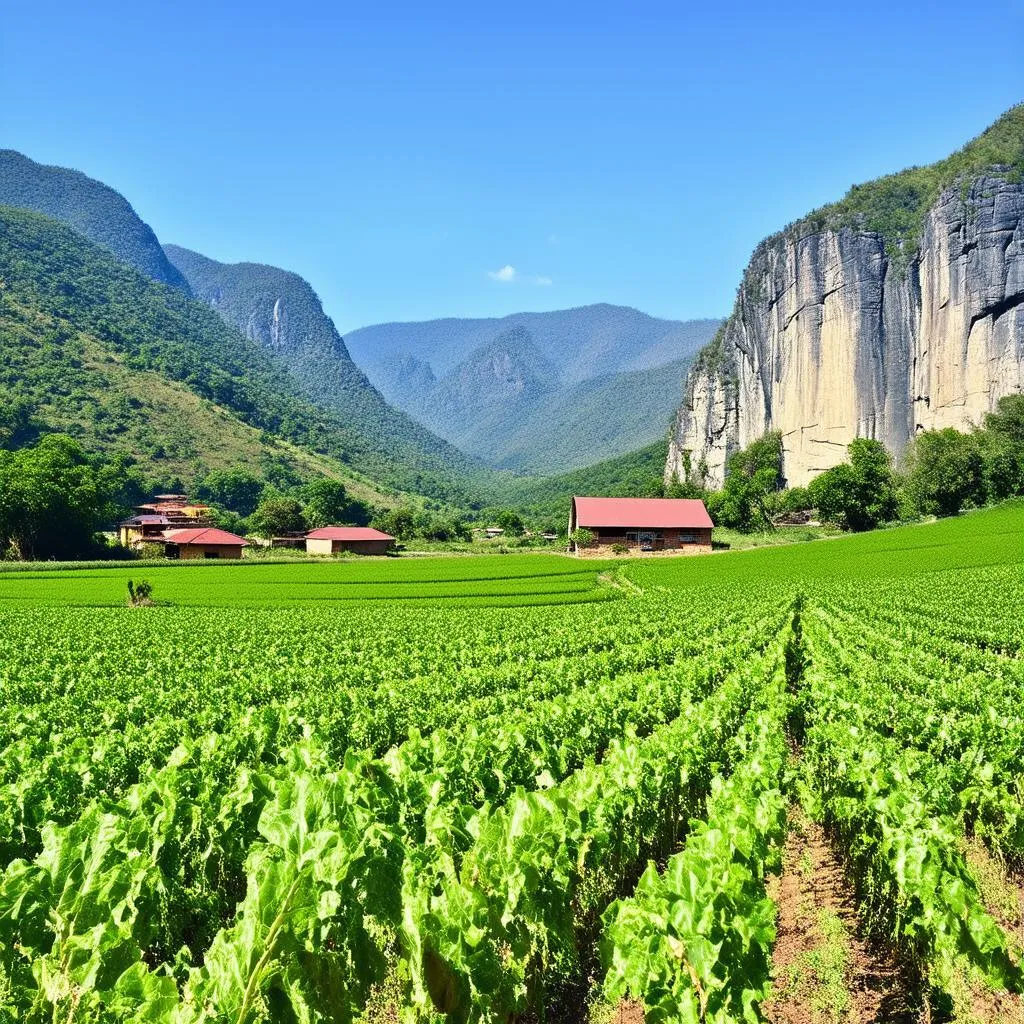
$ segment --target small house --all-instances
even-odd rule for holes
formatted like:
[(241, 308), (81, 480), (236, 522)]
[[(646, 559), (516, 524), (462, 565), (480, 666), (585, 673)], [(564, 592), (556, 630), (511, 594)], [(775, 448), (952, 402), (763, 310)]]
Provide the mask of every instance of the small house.
[(312, 554), (337, 554), (343, 552), (349, 552), (367, 555), (384, 555), (395, 546), (395, 538), (381, 531), (368, 527), (352, 527), (330, 526), (311, 531), (306, 536), (306, 552)]
[(577, 529), (586, 529), (594, 539), (584, 550), (575, 541), (572, 546), (576, 554), (609, 555), (613, 546), (623, 546), (632, 554), (667, 552), (678, 554), (705, 553), (712, 551), (712, 521), (702, 500), (694, 499), (574, 497), (571, 505), (569, 526), (570, 538)]
[(208, 527), (198, 528), (167, 530), (163, 535), (166, 558), (188, 560), (201, 559), (241, 559), (243, 548), (249, 545), (245, 539), (223, 530)]
[(164, 531), (171, 526), (171, 522), (166, 516), (158, 514), (140, 514), (127, 519), (119, 525), (119, 537), (121, 545), (128, 548), (139, 548), (142, 544), (151, 542), (158, 543), (163, 540)]

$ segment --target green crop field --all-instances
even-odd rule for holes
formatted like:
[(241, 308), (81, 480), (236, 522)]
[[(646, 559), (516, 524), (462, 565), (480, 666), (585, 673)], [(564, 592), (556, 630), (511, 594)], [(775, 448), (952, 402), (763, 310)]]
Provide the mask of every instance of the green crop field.
[[(694, 558), (594, 563), (549, 555), (0, 572), (0, 1022), (214, 1024), (472, 1021), (674, 1022), (1022, 1019), (1024, 910), (1024, 505), (1015, 503), (945, 521), (814, 543)], [(838, 865), (804, 902), (793, 897), (826, 854)], [(156, 606), (128, 607), (127, 578), (150, 580)], [(884, 982), (889, 1016), (864, 1016), (860, 1000)], [(834, 913), (828, 928), (809, 922), (808, 902)]]

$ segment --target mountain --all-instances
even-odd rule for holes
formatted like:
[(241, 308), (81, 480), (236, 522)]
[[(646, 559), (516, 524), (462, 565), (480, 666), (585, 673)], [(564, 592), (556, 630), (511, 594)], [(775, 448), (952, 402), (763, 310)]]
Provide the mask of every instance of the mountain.
[(720, 321), (708, 320), (681, 322), (660, 320), (629, 308), (603, 304), (547, 313), (521, 313), (498, 319), (449, 319), (418, 323), (392, 323), (363, 328), (347, 335), (348, 349), (384, 397), (463, 450), (500, 468), (533, 473), (561, 472), (630, 451), (664, 436), (677, 403), (688, 359), (712, 336)]
[(152, 229), (140, 219), (128, 201), (112, 188), (77, 171), (65, 168), (42, 165), (13, 150), (0, 150), (0, 204), (32, 210), (64, 222), (95, 243), (105, 248), (150, 279), (188, 291), (188, 286), (182, 276), (167, 259)]
[(244, 466), (272, 480), (333, 476), (354, 484), (353, 493), (371, 499), (384, 493), (374, 483), (463, 500), (462, 482), (441, 459), (399, 461), (371, 437), (311, 402), (271, 353), (224, 322), (210, 307), (178, 290), (154, 282), (60, 222), (26, 210), (0, 206), (0, 420), (13, 409), (23, 421), (27, 412), (43, 429), (69, 432), (94, 451), (132, 456), (155, 478), (189, 484), (210, 469)]
[(289, 372), (305, 395), (366, 441), (364, 448), (376, 454), (371, 471), (377, 479), (396, 480), (404, 487), (436, 494), (448, 488), (441, 480), (478, 475), (483, 467), (404, 413), (391, 407), (352, 360), (345, 344), (309, 283), (295, 273), (255, 263), (223, 264), (177, 245), (166, 245), (165, 251), (173, 266), (183, 275), (195, 297), (211, 306), (224, 321), (258, 344)]
[(533, 516), (546, 520), (545, 525), (557, 530), (566, 525), (571, 499), (574, 495), (596, 495), (634, 497), (663, 496), (662, 477), (667, 451), (667, 438), (639, 450), (631, 452), (578, 469), (541, 478), (514, 478), (507, 481), (501, 499), (502, 503), (514, 506)]
[(1024, 107), (1021, 103), (957, 153), (933, 165), (909, 169), (854, 188), (840, 201), (819, 209), (758, 245), (745, 271), (732, 315), (693, 364), (671, 435), (665, 476), (694, 477), (719, 487), (728, 455), (770, 430), (782, 431), (786, 481), (797, 486), (844, 459), (846, 446), (856, 435), (877, 438), (898, 455), (919, 430), (977, 424), (1003, 395), (1024, 390)]

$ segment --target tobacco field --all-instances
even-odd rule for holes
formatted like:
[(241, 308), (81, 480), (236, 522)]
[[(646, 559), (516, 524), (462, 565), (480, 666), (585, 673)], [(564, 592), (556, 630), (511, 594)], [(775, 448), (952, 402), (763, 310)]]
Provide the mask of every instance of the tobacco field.
[(44, 1024), (469, 1021), (708, 1022), (858, 1019), (853, 968), (838, 971), (848, 999), (819, 1000), (821, 971), (779, 968), (787, 866), (807, 827), (826, 837), (850, 911), (843, 927), (892, 965), (904, 1020), (1022, 1021), (1024, 921), (1024, 505), (1012, 504), (951, 520), (849, 538), (710, 557), (587, 563), (541, 555), (307, 566), (176, 567), (149, 571), (157, 606), (126, 607), (123, 568), (0, 574), (0, 1021)]

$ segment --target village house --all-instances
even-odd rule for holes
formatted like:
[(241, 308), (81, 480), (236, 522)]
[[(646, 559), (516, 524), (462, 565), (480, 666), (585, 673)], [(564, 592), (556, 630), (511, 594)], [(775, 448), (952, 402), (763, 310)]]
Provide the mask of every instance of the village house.
[(385, 555), (395, 544), (395, 538), (381, 531), (368, 527), (344, 527), (332, 526), (322, 528), (309, 532), (306, 536), (306, 551), (310, 554), (337, 554), (343, 552), (349, 552), (367, 555)]
[(162, 540), (165, 546), (165, 554), (167, 558), (184, 560), (205, 559), (241, 559), (243, 548), (249, 545), (246, 540), (234, 534), (212, 527), (168, 530), (164, 534)]
[(209, 526), (210, 506), (190, 501), (186, 495), (174, 494), (157, 494), (152, 502), (142, 504), (135, 507), (136, 515), (119, 524), (119, 538), (122, 546), (136, 550), (146, 543), (161, 543), (167, 530)]
[(570, 511), (569, 530), (571, 539), (577, 530), (587, 530), (594, 540), (584, 548), (572, 540), (572, 550), (579, 555), (607, 555), (612, 553), (612, 547), (620, 545), (628, 549), (630, 554), (654, 554), (660, 552), (679, 554), (709, 553), (712, 549), (712, 521), (703, 502), (694, 499), (573, 497)]

